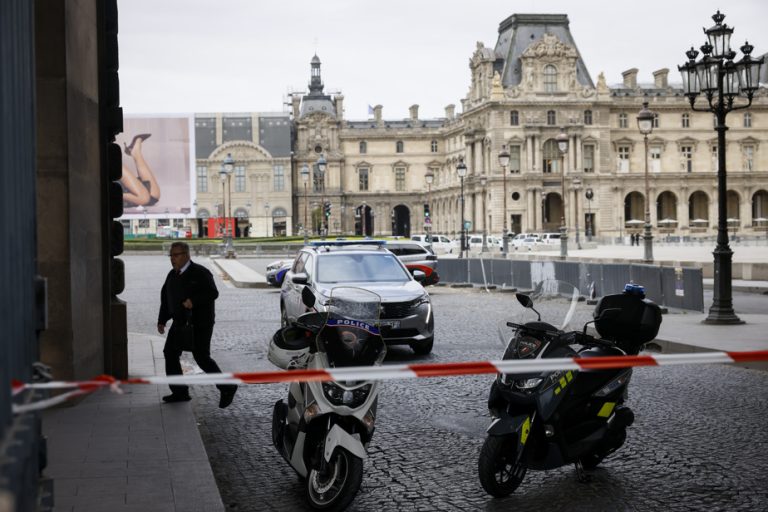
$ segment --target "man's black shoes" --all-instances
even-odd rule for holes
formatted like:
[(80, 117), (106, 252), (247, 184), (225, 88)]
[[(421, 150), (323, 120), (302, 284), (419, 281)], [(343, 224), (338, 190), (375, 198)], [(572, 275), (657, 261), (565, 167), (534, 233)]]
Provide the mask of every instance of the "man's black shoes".
[(192, 400), (190, 394), (175, 394), (171, 393), (173, 394), (167, 395), (162, 397), (162, 399), (165, 403), (184, 402)]
[(232, 402), (238, 386), (233, 385), (221, 390), (220, 400), (219, 404), (219, 408), (225, 408), (229, 406)]

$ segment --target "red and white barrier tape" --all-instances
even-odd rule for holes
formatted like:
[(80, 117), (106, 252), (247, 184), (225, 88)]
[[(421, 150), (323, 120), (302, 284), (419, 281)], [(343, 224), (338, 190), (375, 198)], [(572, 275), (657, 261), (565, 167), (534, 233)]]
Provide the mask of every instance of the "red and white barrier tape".
[[(737, 352), (708, 352), (684, 354), (669, 354), (580, 358), (564, 358), (467, 362), (397, 365), (297, 370), (184, 375), (174, 376), (153, 376), (120, 380), (104, 374), (89, 381), (74, 382), (60, 381), (27, 384), (13, 383), (13, 396), (25, 390), (60, 389), (76, 388), (68, 397), (90, 392), (103, 387), (109, 387), (116, 392), (121, 392), (119, 386), (123, 384), (213, 385), (220, 384), (259, 384), (289, 382), (383, 380), (506, 373), (511, 374), (533, 373), (560, 370), (596, 370), (651, 366), (729, 363), (739, 363), (757, 361), (768, 361), (768, 350)], [(45, 400), (13, 407), (16, 413), (40, 409), (54, 404), (50, 403), (40, 407), (35, 406), (48, 402)], [(60, 395), (50, 400), (63, 401)]]

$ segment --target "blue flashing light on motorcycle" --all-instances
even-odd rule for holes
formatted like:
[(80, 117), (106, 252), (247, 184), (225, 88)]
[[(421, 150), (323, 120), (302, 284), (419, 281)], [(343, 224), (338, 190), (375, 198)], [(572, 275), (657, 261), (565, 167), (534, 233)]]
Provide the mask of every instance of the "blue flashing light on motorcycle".
[(631, 282), (624, 285), (624, 293), (632, 295), (638, 295), (641, 299), (645, 298), (645, 287)]

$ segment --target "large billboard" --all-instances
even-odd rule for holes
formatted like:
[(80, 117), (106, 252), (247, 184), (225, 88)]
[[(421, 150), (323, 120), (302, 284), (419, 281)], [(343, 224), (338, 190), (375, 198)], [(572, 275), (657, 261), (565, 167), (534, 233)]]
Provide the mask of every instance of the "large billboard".
[(127, 116), (124, 120), (124, 131), (115, 140), (123, 148), (122, 161), (122, 176), (120, 182), (123, 189), (124, 218), (129, 219), (133, 218), (186, 217), (191, 215), (193, 198), (192, 183), (193, 142), (193, 116), (168, 116)]

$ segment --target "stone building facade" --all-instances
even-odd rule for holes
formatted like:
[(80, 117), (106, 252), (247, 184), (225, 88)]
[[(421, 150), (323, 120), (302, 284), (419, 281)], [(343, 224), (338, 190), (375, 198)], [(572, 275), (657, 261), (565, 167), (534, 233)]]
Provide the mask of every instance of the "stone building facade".
[[(384, 120), (381, 105), (374, 107), (372, 119), (361, 121), (344, 120), (342, 95), (323, 95), (319, 58), (312, 58), (309, 95), (293, 97), (292, 112), (295, 128), (293, 179), (293, 214), (302, 219), (305, 205), (317, 214), (322, 203), (331, 202), (331, 216), (325, 226), (315, 222), (315, 229), (328, 227), (329, 232), (406, 235), (424, 230), (424, 204), (430, 205), (433, 232), (454, 233), (460, 231), (462, 185), (455, 168), (462, 159), (469, 169), (463, 182), (464, 216), (470, 231), (502, 232), (505, 214), (509, 231), (556, 231), (564, 219), (573, 240), (575, 230), (607, 240), (641, 230), (645, 208), (645, 174), (644, 141), (635, 121), (644, 101), (657, 116), (649, 142), (648, 163), (651, 222), (657, 235), (710, 236), (717, 231), (717, 146), (712, 114), (692, 111), (680, 88), (670, 84), (668, 68), (653, 71), (653, 83), (640, 83), (637, 68), (623, 72), (623, 83), (610, 87), (601, 73), (595, 84), (577, 50), (566, 15), (512, 15), (500, 24), (497, 42), (492, 49), (479, 42), (470, 60), (470, 87), (457, 116), (454, 105), (447, 106), (445, 118), (421, 120), (415, 104), (406, 119)], [(768, 91), (761, 87), (750, 109), (729, 114), (727, 142), (729, 228), (743, 235), (758, 234), (768, 227), (768, 103)], [(512, 155), (505, 177), (497, 158), (503, 146)], [(312, 170), (305, 201), (300, 170), (305, 165)], [(562, 132), (568, 136), (569, 150), (561, 156), (555, 138)], [(327, 160), (327, 170), (321, 179), (315, 165), (321, 155)], [(425, 176), (430, 168), (436, 178), (428, 187)]]
[[(642, 231), (646, 204), (644, 139), (635, 120), (645, 101), (657, 117), (648, 140), (648, 174), (651, 222), (656, 236), (704, 237), (717, 233), (717, 143), (712, 113), (693, 111), (679, 86), (670, 84), (669, 69), (654, 70), (647, 83), (641, 82), (637, 68), (624, 71), (621, 84), (609, 86), (601, 72), (595, 83), (580, 55), (565, 15), (513, 15), (501, 22), (494, 47), (478, 42), (469, 62), (469, 89), (458, 114), (455, 105), (447, 105), (443, 118), (421, 119), (418, 105), (411, 106), (407, 117), (386, 120), (381, 104), (374, 107), (368, 120), (346, 120), (342, 94), (325, 94), (319, 57), (311, 59), (309, 92), (292, 95), (289, 114), (197, 114), (196, 120), (198, 231), (205, 235), (205, 217), (223, 215), (219, 169), (228, 153), (236, 160), (237, 185), (232, 188), (232, 215), (238, 218), (238, 233), (254, 236), (309, 233), (387, 235), (405, 235), (425, 231), (425, 208), (429, 208), (432, 231), (456, 236), (464, 219), (470, 232), (501, 234), (505, 226), (511, 232), (553, 232), (564, 222), (573, 241), (576, 233), (606, 241)], [(729, 230), (743, 236), (764, 233), (768, 226), (768, 92), (764, 87), (757, 92), (751, 107), (728, 115), (727, 151)], [(508, 169), (501, 169), (497, 156), (504, 147), (511, 154)], [(568, 151), (561, 155), (555, 138), (563, 132), (569, 139)], [(463, 160), (468, 170), (462, 184), (455, 168)], [(431, 185), (425, 181), (428, 171), (435, 177)], [(324, 173), (317, 165), (321, 158), (326, 163)]]

